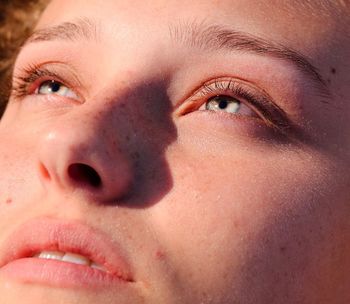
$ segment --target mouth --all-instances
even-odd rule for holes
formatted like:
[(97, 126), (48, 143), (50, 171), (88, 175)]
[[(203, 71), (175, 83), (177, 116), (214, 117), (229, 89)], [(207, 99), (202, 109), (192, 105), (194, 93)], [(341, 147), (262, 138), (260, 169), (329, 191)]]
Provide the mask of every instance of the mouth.
[(129, 265), (126, 261), (126, 257), (122, 253), (120, 246), (111, 241), (109, 237), (101, 232), (82, 223), (48, 218), (43, 218), (30, 221), (22, 225), (12, 233), (1, 250), (0, 261), (0, 274), (23, 283), (32, 283), (48, 285), (58, 287), (77, 287), (88, 288), (130, 283), (134, 282)]

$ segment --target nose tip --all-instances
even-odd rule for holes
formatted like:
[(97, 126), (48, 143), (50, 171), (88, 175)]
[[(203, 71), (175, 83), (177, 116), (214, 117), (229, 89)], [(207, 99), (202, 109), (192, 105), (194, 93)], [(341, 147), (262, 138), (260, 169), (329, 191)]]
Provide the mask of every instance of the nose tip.
[(77, 189), (81, 193), (92, 196), (100, 201), (114, 201), (119, 200), (126, 195), (131, 188), (133, 177), (133, 173), (131, 161), (126, 150), (120, 148), (116, 142), (116, 139), (110, 140), (105, 136), (100, 136), (86, 132), (73, 132), (70, 130), (62, 127), (47, 133), (40, 142), (39, 153), (39, 176), (46, 188), (55, 188), (65, 192), (69, 191), (74, 193)]

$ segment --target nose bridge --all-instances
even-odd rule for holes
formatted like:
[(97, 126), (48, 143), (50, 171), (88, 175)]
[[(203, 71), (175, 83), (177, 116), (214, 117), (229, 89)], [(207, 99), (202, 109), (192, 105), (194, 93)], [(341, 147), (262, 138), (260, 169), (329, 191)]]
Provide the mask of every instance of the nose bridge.
[(39, 145), (39, 174), (44, 186), (49, 189), (56, 188), (67, 191), (91, 194), (101, 202), (109, 204), (121, 203), (141, 207), (149, 206), (159, 200), (172, 187), (172, 180), (165, 155), (168, 146), (176, 139), (177, 133), (172, 117), (172, 106), (167, 94), (165, 87), (164, 79), (159, 80), (155, 79), (148, 82), (140, 82), (126, 85), (116, 89), (115, 85), (116, 81), (82, 104), (74, 106), (63, 114), (58, 116), (40, 136)]
[(118, 138), (117, 133), (111, 127), (111, 120), (108, 110), (89, 106), (81, 105), (61, 117), (58, 121), (43, 132), (39, 145), (39, 174), (45, 186), (51, 188), (55, 188), (74, 191), (78, 188), (88, 194), (91, 194), (101, 200), (105, 201), (118, 199), (126, 194), (131, 186), (133, 175), (133, 168), (129, 154), (121, 142), (121, 137)]

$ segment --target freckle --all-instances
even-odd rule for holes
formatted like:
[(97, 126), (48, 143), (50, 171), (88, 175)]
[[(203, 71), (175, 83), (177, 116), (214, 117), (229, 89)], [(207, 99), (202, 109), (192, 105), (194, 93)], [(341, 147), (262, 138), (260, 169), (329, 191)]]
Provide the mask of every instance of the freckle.
[(141, 157), (140, 156), (139, 152), (135, 152), (134, 154), (133, 152), (133, 156), (135, 160), (137, 160)]
[(336, 69), (332, 67), (331, 69), (331, 73), (334, 74), (336, 74)]
[(6, 200), (6, 204), (10, 204), (14, 201), (10, 198), (9, 198)]
[(327, 81), (330, 85), (331, 82), (331, 79), (328, 78)]
[(159, 250), (158, 249), (155, 253), (155, 255), (156, 259), (161, 260), (163, 260), (165, 257), (165, 253), (163, 251)]
[(280, 247), (280, 251), (283, 255), (285, 253), (287, 248), (285, 246), (281, 246), (283, 247)]

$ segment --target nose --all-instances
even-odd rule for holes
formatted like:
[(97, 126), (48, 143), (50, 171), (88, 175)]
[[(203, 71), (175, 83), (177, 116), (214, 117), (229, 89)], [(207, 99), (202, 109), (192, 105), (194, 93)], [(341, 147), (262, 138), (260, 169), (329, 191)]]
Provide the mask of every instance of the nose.
[(77, 117), (80, 119), (72, 119), (69, 121), (62, 122), (43, 133), (41, 140), (39, 140), (39, 149), (38, 172), (45, 188), (55, 188), (66, 193), (69, 192), (75, 193), (78, 189), (80, 193), (91, 196), (100, 201), (116, 201), (121, 199), (130, 191), (134, 175), (131, 160), (128, 156), (127, 149), (123, 149), (114, 132), (102, 126), (91, 121)]

